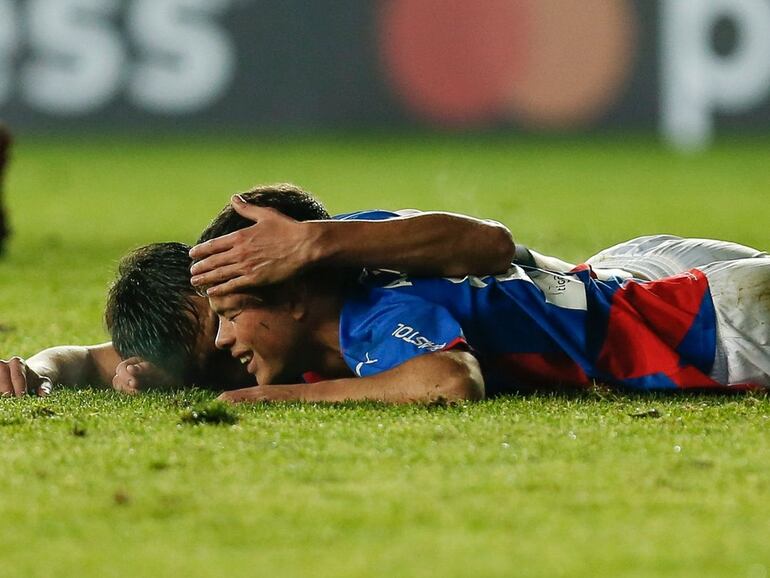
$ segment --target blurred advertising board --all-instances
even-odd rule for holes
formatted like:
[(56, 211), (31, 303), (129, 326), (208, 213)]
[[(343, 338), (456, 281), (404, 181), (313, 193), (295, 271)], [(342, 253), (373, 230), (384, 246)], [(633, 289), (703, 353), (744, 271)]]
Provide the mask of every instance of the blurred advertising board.
[(601, 130), (654, 129), (679, 148), (703, 148), (718, 131), (765, 131), (770, 128), (770, 0), (211, 0), (0, 0), (0, 118), (28, 130), (298, 130), (325, 128), (401, 128), (414, 126), (441, 130), (593, 133)]

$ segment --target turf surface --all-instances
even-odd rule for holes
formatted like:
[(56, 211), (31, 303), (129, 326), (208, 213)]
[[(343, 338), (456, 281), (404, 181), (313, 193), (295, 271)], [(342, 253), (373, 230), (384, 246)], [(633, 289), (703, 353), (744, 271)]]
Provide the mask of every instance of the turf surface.
[[(199, 391), (131, 398), (87, 390), (62, 391), (45, 400), (4, 400), (0, 406), (0, 460), (4, 489), (0, 497), (0, 576), (469, 576), (767, 576), (770, 565), (767, 530), (770, 517), (769, 400), (761, 396), (715, 397), (634, 397), (602, 394), (520, 397), (450, 408), (389, 408), (377, 405), (240, 407), (230, 413), (204, 405), (212, 396)], [(616, 137), (604, 142), (564, 141), (535, 142), (496, 138), (366, 138), (342, 135), (320, 138), (116, 140), (101, 138), (20, 140), (7, 193), (17, 235), (0, 267), (0, 355), (29, 354), (47, 345), (104, 341), (101, 317), (105, 289), (119, 255), (145, 241), (192, 240), (230, 195), (255, 183), (291, 180), (316, 192), (334, 212), (375, 207), (438, 208), (497, 218), (510, 226), (519, 240), (574, 261), (630, 236), (660, 232), (728, 238), (768, 249), (769, 140), (725, 142), (704, 156), (673, 157), (650, 140)], [(210, 423), (233, 414), (236, 425)]]

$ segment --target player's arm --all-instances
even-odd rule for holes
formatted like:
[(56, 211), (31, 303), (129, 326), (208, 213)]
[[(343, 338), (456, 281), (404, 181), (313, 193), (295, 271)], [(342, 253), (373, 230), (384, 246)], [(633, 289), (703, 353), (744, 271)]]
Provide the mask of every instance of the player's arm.
[(120, 356), (114, 348), (111, 342), (90, 346), (60, 346), (44, 350), (27, 360), (27, 366), (38, 374), (51, 380), (54, 384), (63, 385), (79, 385), (110, 386), (117, 367), (122, 360)]
[(90, 346), (59, 346), (43, 350), (27, 360), (15, 356), (6, 361), (0, 359), (0, 396), (22, 396), (29, 392), (39, 395), (47, 395), (53, 386), (89, 385), (93, 387), (110, 387), (124, 393), (135, 394), (150, 386), (171, 384), (175, 382), (166, 372), (149, 362), (137, 357), (123, 360), (110, 341), (103, 344)]
[(515, 247), (509, 230), (500, 223), (445, 212), (425, 212), (381, 221), (341, 221), (315, 222), (310, 225), (320, 228), (316, 233), (321, 240), (319, 253), (315, 258), (322, 264), (398, 270), (407, 274), (427, 276), (458, 276), (501, 273), (509, 269), (515, 253)]
[(124, 360), (116, 350), (110, 341), (99, 345), (89, 346), (59, 346), (42, 351), (26, 361), (27, 368), (43, 379), (47, 379), (55, 385), (89, 385), (97, 387), (111, 387), (118, 391), (132, 394), (137, 393), (150, 386), (176, 383), (167, 373), (150, 362), (138, 357), (132, 357)]
[(509, 230), (499, 223), (448, 213), (422, 213), (380, 221), (353, 220), (341, 221), (334, 220), (298, 222), (274, 210), (247, 204), (236, 195), (232, 201), (233, 208), (242, 216), (255, 221), (255, 225), (201, 244), (192, 249), (191, 256), (198, 261), (192, 268), (192, 282), (194, 286), (210, 286), (211, 295), (224, 294), (248, 287), (277, 283), (313, 266), (385, 268), (420, 275), (449, 276), (498, 273), (508, 269), (515, 253), (515, 247)]
[(77, 385), (110, 386), (117, 367), (122, 360), (110, 343), (91, 346), (58, 346), (41, 351), (27, 360), (17, 357), (13, 357), (6, 361), (0, 361), (0, 394), (7, 396), (22, 396), (28, 392), (44, 395), (50, 392), (51, 385)]
[(264, 385), (227, 392), (220, 396), (221, 400), (232, 402), (284, 401), (325, 402), (335, 402), (361, 400), (379, 401), (396, 404), (413, 403), (428, 403), (440, 401), (453, 402), (465, 400), (479, 400), (484, 398), (484, 381), (478, 362), (474, 356), (466, 351), (453, 350), (425, 354), (413, 358), (389, 370), (367, 377), (340, 379), (307, 384), (274, 386)]

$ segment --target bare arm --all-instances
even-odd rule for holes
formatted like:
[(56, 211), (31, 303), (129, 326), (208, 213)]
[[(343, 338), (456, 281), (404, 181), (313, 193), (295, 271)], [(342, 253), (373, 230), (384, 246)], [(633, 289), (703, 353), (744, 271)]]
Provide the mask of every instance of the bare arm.
[(48, 395), (53, 385), (73, 386), (78, 385), (112, 388), (123, 393), (136, 394), (150, 387), (176, 385), (177, 381), (163, 370), (152, 363), (138, 357), (133, 357), (123, 360), (111, 343), (107, 342), (99, 345), (87, 346), (58, 346), (41, 351), (27, 360), (15, 356), (7, 360), (0, 360), (0, 396), (22, 396), (29, 392), (39, 395)]
[(153, 364), (138, 357), (133, 357), (123, 360), (110, 341), (103, 344), (91, 346), (61, 346), (48, 349), (37, 354), (25, 362), (27, 367), (43, 378), (49, 379), (54, 385), (89, 385), (101, 387), (110, 387), (124, 393), (135, 394), (150, 386), (175, 384), (174, 380)]
[(277, 283), (313, 266), (386, 268), (419, 275), (454, 276), (497, 273), (508, 270), (516, 250), (510, 232), (502, 224), (449, 213), (424, 213), (382, 221), (316, 221), (298, 222), (274, 210), (243, 203), (235, 196), (231, 204), (240, 215), (255, 221), (255, 225), (201, 244), (192, 249), (191, 256), (198, 261), (192, 268), (192, 282), (195, 287), (210, 286), (210, 295), (224, 294), (248, 287)]
[(118, 365), (122, 360), (110, 341), (99, 345), (87, 346), (62, 346), (50, 348), (40, 352), (27, 360), (27, 366), (40, 376), (50, 379), (54, 384), (69, 385), (81, 385), (86, 384), (110, 387)]
[(0, 360), (0, 395), (20, 397), (29, 393), (40, 395), (48, 395), (53, 384), (70, 385), (88, 384), (98, 386), (110, 386), (116, 369), (121, 360), (111, 343), (92, 346), (63, 346), (47, 349), (38, 353), (28, 360), (15, 356), (7, 360)]
[(274, 386), (259, 386), (227, 392), (221, 395), (220, 399), (231, 402), (281, 401), (332, 402), (360, 400), (382, 401), (396, 404), (444, 401), (478, 400), (484, 398), (484, 382), (477, 360), (470, 353), (462, 351), (446, 351), (426, 354), (412, 359), (395, 368), (370, 377), (340, 379), (309, 384)]
[(391, 269), (410, 274), (441, 276), (457, 276), (500, 273), (510, 268), (515, 248), (510, 232), (499, 223), (451, 213), (427, 212), (383, 221), (341, 221), (315, 222), (310, 225), (318, 228), (316, 234), (320, 240), (318, 260), (323, 264)]

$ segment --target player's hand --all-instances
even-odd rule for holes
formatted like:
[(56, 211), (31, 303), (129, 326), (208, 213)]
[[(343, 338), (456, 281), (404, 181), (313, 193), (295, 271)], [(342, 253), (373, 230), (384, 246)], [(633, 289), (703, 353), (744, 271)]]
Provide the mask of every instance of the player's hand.
[(198, 262), (191, 267), (192, 285), (196, 287), (209, 286), (208, 294), (213, 295), (222, 295), (253, 287), (257, 287), (281, 282), (293, 276), (312, 263), (317, 243), (309, 227), (273, 209), (249, 204), (236, 194), (231, 201), (233, 208), (242, 216), (255, 222), (252, 226), (194, 246), (189, 255)]
[(216, 399), (230, 403), (251, 403), (298, 400), (296, 386), (266, 386), (257, 386), (224, 392)]
[(168, 387), (176, 384), (172, 377), (167, 373), (152, 363), (144, 360), (138, 357), (133, 357), (123, 361), (117, 366), (115, 375), (112, 381), (112, 387), (117, 391), (133, 395), (141, 392), (153, 387)]
[(52, 389), (52, 382), (47, 378), (40, 375), (30, 368), (22, 358), (16, 356), (6, 360), (0, 360), (0, 396), (5, 397), (20, 397), (30, 394), (37, 395), (43, 397), (49, 395)]

